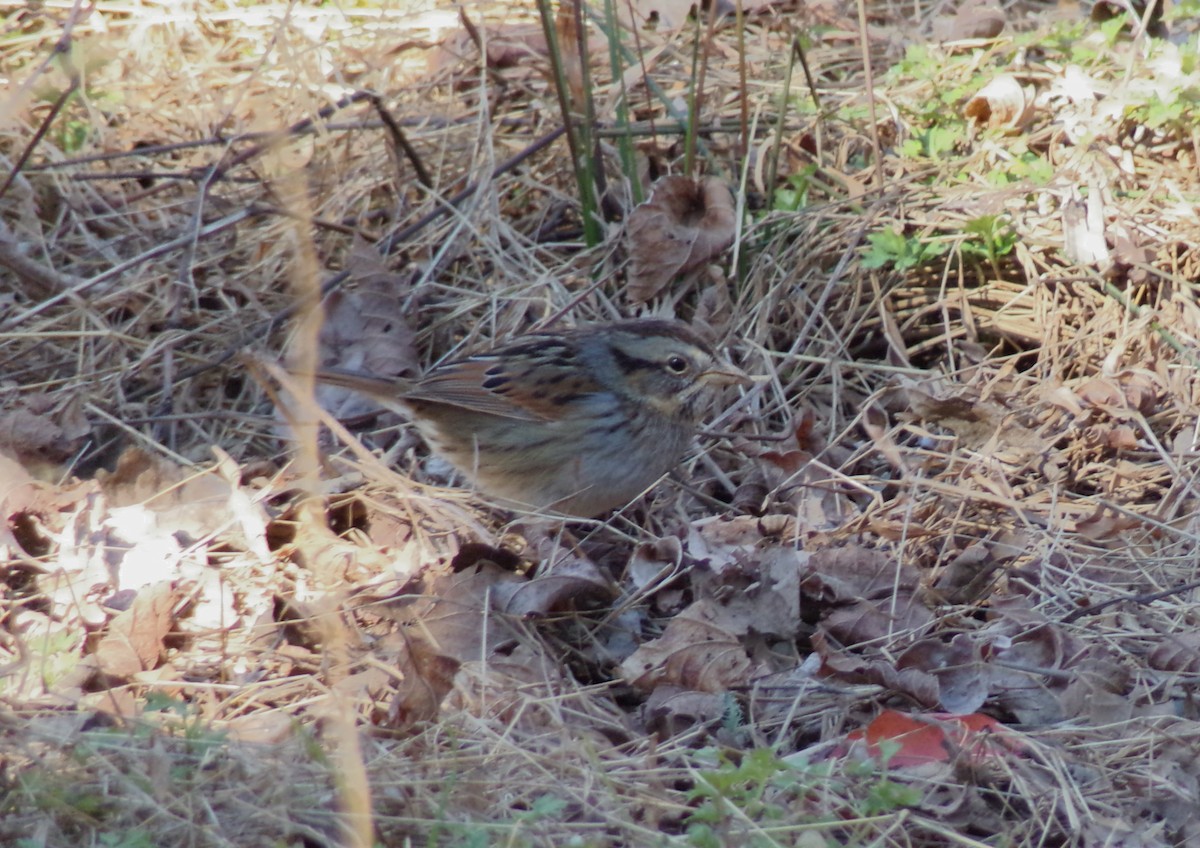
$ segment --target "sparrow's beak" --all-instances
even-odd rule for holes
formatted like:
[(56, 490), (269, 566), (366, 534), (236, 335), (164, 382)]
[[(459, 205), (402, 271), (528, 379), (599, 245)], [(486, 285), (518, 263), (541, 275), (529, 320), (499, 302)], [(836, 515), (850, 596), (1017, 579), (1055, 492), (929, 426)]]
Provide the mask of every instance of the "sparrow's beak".
[(750, 385), (754, 380), (743, 371), (728, 363), (719, 363), (719, 365), (704, 372), (700, 376), (700, 381), (708, 385), (718, 386), (733, 385)]

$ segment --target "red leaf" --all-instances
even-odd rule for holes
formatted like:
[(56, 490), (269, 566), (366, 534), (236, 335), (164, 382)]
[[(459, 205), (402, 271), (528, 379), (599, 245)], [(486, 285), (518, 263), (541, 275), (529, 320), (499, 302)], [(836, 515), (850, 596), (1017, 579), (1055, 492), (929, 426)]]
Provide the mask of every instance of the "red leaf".
[(979, 713), (963, 716), (941, 713), (916, 716), (885, 709), (864, 728), (846, 734), (847, 742), (865, 742), (867, 752), (872, 758), (883, 759), (883, 742), (898, 744), (900, 748), (887, 760), (888, 768), (904, 768), (962, 758), (978, 761), (1004, 756), (1008, 754), (1027, 755), (1028, 750), (1017, 734), (991, 717)]

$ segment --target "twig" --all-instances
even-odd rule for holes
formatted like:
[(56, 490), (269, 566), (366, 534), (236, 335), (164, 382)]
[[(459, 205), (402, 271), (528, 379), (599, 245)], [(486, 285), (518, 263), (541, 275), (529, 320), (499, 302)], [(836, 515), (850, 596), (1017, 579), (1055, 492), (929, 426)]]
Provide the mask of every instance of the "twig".
[(261, 142), (233, 157), (225, 163), (194, 169), (199, 178), (204, 178), (211, 167), (213, 180), (219, 180), (230, 170), (267, 151), (277, 143), (279, 138), (300, 134), (315, 126), (318, 120), (322, 120), (352, 104), (368, 100), (375, 95), (366, 91), (357, 91), (342, 98), (335, 103), (322, 108), (314, 115), (296, 122), (287, 128), (275, 134), (270, 134)]
[(80, 78), (77, 72), (72, 71), (69, 84), (61, 93), (52, 106), (46, 117), (39, 126), (33, 137), (22, 152), (4, 183), (0, 188), (0, 199), (4, 196), (22, 170), (34, 150), (41, 141), (72, 94), (78, 89)]
[(1114, 605), (1127, 602), (1145, 605), (1167, 597), (1200, 588), (1200, 579), (1156, 592), (1147, 594), (1118, 596), (1074, 610), (1061, 619), (1061, 623), (1070, 623), (1086, 615), (1092, 615)]
[[(448, 213), (479, 190), (484, 183), (476, 182), (470, 184), (447, 200), (444, 204), (432, 210), (412, 224), (397, 232), (385, 242), (384, 253), (391, 253), (395, 244), (406, 241), (429, 224)], [(520, 152), (496, 167), (489, 176), (489, 180), (493, 180), (500, 175), (516, 167), (528, 158), (551, 144), (566, 132), (566, 127), (560, 127), (537, 140)]]
[[(295, 313), (297, 307), (294, 303), (276, 313), (265, 325), (255, 326), (242, 335), (232, 344), (206, 362), (180, 372), (173, 381), (176, 385), (225, 364), (254, 339), (261, 339), (271, 334)], [(391, 253), (394, 245), (407, 241), (432, 222), (447, 214), (454, 208), (478, 191), (483, 183), (473, 183), (416, 221), (389, 237), (385, 244), (384, 253)], [(562, 127), (544, 136), (496, 167), (490, 175), (491, 180), (516, 167), (528, 158), (552, 143), (565, 131)], [(337, 288), (351, 276), (350, 272), (343, 270), (322, 284), (320, 292), (322, 298)], [(149, 394), (150, 389), (141, 389), (130, 392), (129, 399), (136, 400)]]
[(394, 145), (402, 151), (410, 163), (421, 185), (429, 189), (433, 188), (433, 180), (423, 163), (418, 153), (409, 141), (399, 124), (391, 114), (383, 105), (381, 98), (377, 94), (372, 94), (368, 97), (392, 138)]
[(18, 326), (55, 305), (70, 297), (76, 296), (102, 283), (118, 277), (134, 267), (177, 248), (187, 246), (194, 238), (212, 235), (229, 228), (246, 219), (263, 213), (259, 207), (251, 207), (239, 211), (203, 227), (196, 233), (190, 233), (154, 247), (147, 251), (108, 269), (97, 276), (83, 280), (73, 286), (34, 306), (0, 326), (6, 328)]
[(4, 225), (0, 221), (0, 265), (12, 271), (45, 294), (54, 294), (66, 291), (80, 285), (82, 281), (78, 278), (68, 274), (64, 274), (35, 261), (23, 253)]
[[(78, 89), (80, 82), (80, 75), (71, 58), (70, 49), (73, 29), (81, 15), (82, 0), (76, 0), (71, 12), (63, 26), (63, 30), (50, 53), (35, 72), (28, 79), (17, 96), (19, 99), (38, 77), (39, 78), (56, 56), (62, 56), (65, 67), (69, 75), (69, 85), (56, 100), (46, 118), (39, 127), (33, 138), (22, 152), (8, 177), (0, 188), (0, 198), (2, 198), (24, 167), (32, 153), (72, 94)], [(88, 8), (88, 15), (94, 9), (94, 5)]]

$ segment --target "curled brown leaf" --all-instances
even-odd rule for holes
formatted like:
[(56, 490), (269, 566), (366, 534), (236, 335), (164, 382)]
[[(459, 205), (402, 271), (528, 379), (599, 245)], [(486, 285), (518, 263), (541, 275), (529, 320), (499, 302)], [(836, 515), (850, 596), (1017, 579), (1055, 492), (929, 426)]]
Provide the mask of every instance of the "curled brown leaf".
[(964, 116), (979, 125), (1011, 131), (1020, 131), (1030, 123), (1034, 114), (1034, 105), (1032, 96), (1013, 75), (1003, 74), (992, 80), (971, 98), (964, 108)]
[(626, 229), (631, 261), (628, 288), (629, 297), (636, 302), (649, 300), (662, 290), (674, 276), (694, 269), (713, 259), (733, 243), (736, 231), (734, 198), (726, 182), (714, 177), (696, 179), (680, 176), (669, 176), (657, 183), (651, 198), (631, 213)]

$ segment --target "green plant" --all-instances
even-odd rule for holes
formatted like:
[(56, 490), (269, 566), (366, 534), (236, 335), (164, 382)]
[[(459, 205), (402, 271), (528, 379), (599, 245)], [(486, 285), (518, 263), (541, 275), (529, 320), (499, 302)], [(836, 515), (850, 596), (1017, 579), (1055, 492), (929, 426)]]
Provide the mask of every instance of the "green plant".
[(1147, 102), (1135, 111), (1144, 114), (1143, 121), (1148, 126), (1156, 129), (1180, 127), (1191, 115), (1192, 111), (1191, 107), (1195, 96), (1189, 92), (1186, 102), (1180, 90), (1171, 90), (1169, 99), (1162, 99), (1157, 92), (1152, 94)]
[(151, 692), (146, 697), (145, 712), (150, 713), (160, 713), (164, 718), (159, 729), (169, 734), (179, 736), (186, 742), (188, 754), (202, 755), (227, 744), (227, 735), (223, 731), (215, 730), (206, 722), (193, 705), (187, 702), (161, 693)]
[(908, 46), (903, 57), (887, 70), (881, 80), (888, 85), (909, 81), (915, 78), (927, 79), (940, 72), (945, 65), (946, 58), (942, 51), (930, 45), (922, 43), (915, 43)]
[(1012, 251), (1018, 240), (1018, 235), (1004, 216), (992, 215), (985, 215), (968, 222), (963, 230), (969, 237), (960, 244), (960, 253), (964, 258), (986, 261), (995, 266), (999, 257), (1006, 255)]
[(1104, 37), (1106, 45), (1110, 48), (1116, 45), (1122, 31), (1126, 27), (1129, 22), (1126, 13), (1122, 12), (1107, 20), (1099, 23), (1098, 28)]
[[(887, 86), (901, 88), (911, 85), (914, 79), (935, 81), (934, 97), (922, 103), (914, 104), (918, 123), (944, 126), (948, 116), (958, 116), (957, 107), (947, 111), (946, 106), (956, 107), (990, 78), (992, 65), (981, 65), (972, 53), (948, 53), (940, 48), (927, 45), (911, 45), (903, 57), (883, 75)], [(996, 61), (1007, 64), (1008, 57), (996, 57)]]
[(155, 843), (150, 836), (140, 829), (136, 828), (122, 833), (104, 833), (99, 836), (99, 843), (109, 848), (154, 848)]
[[(787, 794), (796, 785), (795, 776), (789, 766), (771, 749), (763, 748), (750, 751), (736, 763), (723, 754), (718, 755), (718, 767), (698, 773), (689, 800), (697, 805), (688, 821), (688, 842), (698, 848), (713, 848), (732, 843), (726, 839), (733, 818), (747, 819), (753, 822), (778, 821), (785, 817), (787, 796), (771, 791), (776, 788)], [(753, 837), (749, 845), (759, 844)]]
[(645, 200), (641, 182), (637, 176), (637, 162), (633, 139), (629, 93), (626, 87), (625, 78), (626, 63), (622, 51), (622, 38), (626, 31), (619, 25), (616, 0), (603, 0), (603, 19), (600, 25), (605, 35), (609, 48), (609, 67), (611, 78), (619, 84), (621, 95), (616, 102), (616, 124), (620, 132), (616, 138), (623, 174), (630, 188), (632, 202), (636, 205)]
[(43, 637), (35, 641), (33, 646), (38, 654), (43, 686), (52, 691), (64, 677), (75, 669), (80, 661), (80, 653), (83, 637), (82, 632), (68, 628), (48, 631)]
[[(688, 800), (695, 806), (688, 819), (687, 842), (697, 848), (718, 848), (725, 845), (773, 846), (782, 844), (765, 832), (780, 833), (786, 826), (809, 828), (827, 826), (831, 832), (826, 844), (838, 844), (832, 831), (848, 820), (891, 813), (919, 802), (921, 793), (913, 787), (890, 778), (885, 767), (890, 753), (886, 748), (882, 759), (843, 763), (839, 773), (837, 761), (811, 763), (799, 758), (781, 757), (769, 747), (747, 751), (739, 759), (708, 749), (697, 754), (713, 763), (713, 767), (698, 772)], [(816, 798), (834, 798), (837, 802), (826, 807), (804, 801)]]
[(863, 256), (862, 267), (869, 269), (889, 267), (902, 272), (928, 263), (946, 251), (946, 245), (941, 242), (924, 241), (916, 236), (910, 236), (891, 228), (886, 228), (867, 235), (868, 247)]
[(35, 804), (37, 809), (47, 814), (69, 818), (97, 819), (103, 817), (110, 807), (109, 799), (85, 786), (79, 786), (56, 774), (31, 769), (18, 775), (16, 781), (16, 791)]
[(988, 172), (984, 178), (992, 186), (1003, 187), (1020, 182), (1028, 182), (1033, 185), (1040, 186), (1048, 184), (1054, 175), (1054, 168), (1045, 157), (1027, 149), (1022, 142), (1016, 142), (1008, 152), (1012, 155), (1011, 159)]
[(865, 816), (886, 814), (902, 808), (916, 805), (921, 800), (921, 793), (913, 786), (892, 780), (886, 776), (887, 765), (901, 747), (897, 741), (884, 740), (879, 743), (881, 754), (879, 760), (870, 759), (846, 764), (845, 777), (853, 779), (849, 782), (865, 790), (859, 799), (860, 806), (857, 812)]
[(516, 813), (514, 817), (514, 821), (526, 823), (535, 823), (542, 820), (557, 819), (567, 807), (567, 802), (560, 798), (549, 794), (543, 794), (534, 799), (529, 810)]
[(798, 172), (787, 176), (787, 185), (776, 189), (774, 195), (774, 207), (776, 211), (793, 212), (805, 207), (809, 204), (810, 191), (812, 187), (812, 178), (817, 170), (817, 165), (813, 163), (806, 166)]
[(956, 147), (965, 134), (964, 126), (960, 122), (933, 126), (915, 132), (901, 144), (900, 150), (905, 156), (916, 158), (937, 159), (954, 152)]
[[(571, 156), (579, 199), (585, 241), (590, 247), (598, 244), (602, 237), (598, 190), (598, 175), (594, 144), (595, 113), (588, 76), (589, 62), (586, 54), (587, 38), (581, 38), (571, 45), (560, 42), (556, 19), (548, 0), (538, 0), (537, 6), (547, 44), (553, 82), (566, 132), (566, 140)], [(572, 89), (567, 76), (576, 68), (582, 75), (583, 103), (573, 103)], [(577, 6), (572, 9), (563, 9), (564, 21), (574, 14), (573, 27), (583, 27), (582, 6)]]

